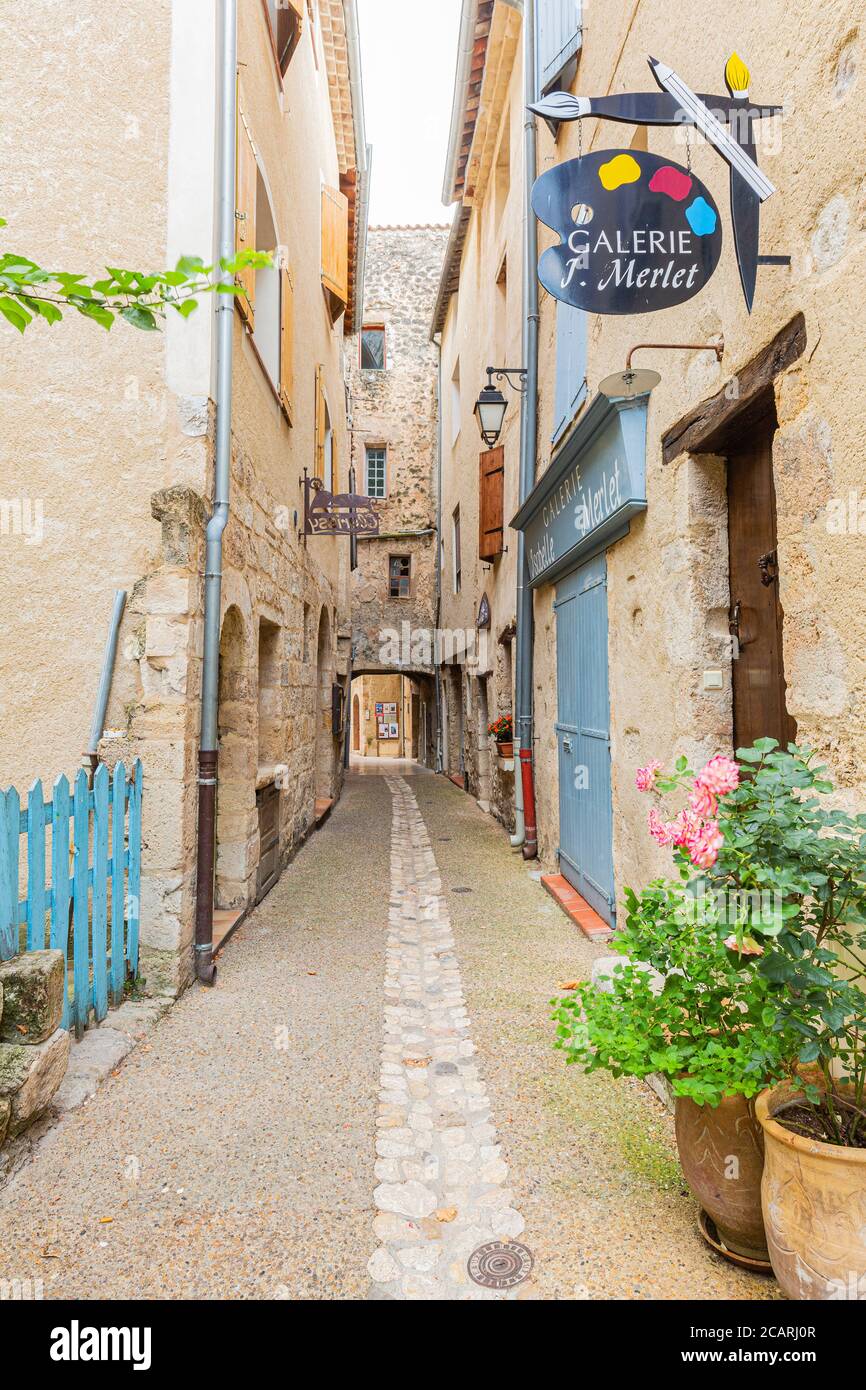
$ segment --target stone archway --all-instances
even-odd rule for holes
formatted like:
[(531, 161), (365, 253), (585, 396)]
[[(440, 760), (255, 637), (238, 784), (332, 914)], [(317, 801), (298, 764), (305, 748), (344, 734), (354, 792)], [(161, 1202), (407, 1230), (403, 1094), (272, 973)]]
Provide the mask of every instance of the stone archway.
[(219, 750), (219, 774), (217, 800), (215, 905), (221, 909), (245, 907), (250, 899), (252, 874), (255, 865), (257, 832), (255, 802), (257, 703), (246, 625), (238, 607), (230, 604), (224, 615), (220, 643), (218, 720)]
[(327, 606), (323, 605), (320, 614), (317, 646), (316, 705), (315, 800), (325, 799), (334, 797), (334, 764), (335, 742), (332, 730), (332, 688), (335, 677), (335, 669), (330, 618)]

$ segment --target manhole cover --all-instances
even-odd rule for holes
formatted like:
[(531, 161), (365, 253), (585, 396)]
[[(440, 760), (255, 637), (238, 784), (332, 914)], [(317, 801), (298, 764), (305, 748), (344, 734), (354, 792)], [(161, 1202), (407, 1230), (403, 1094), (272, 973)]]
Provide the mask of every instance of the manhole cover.
[(526, 1246), (516, 1241), (503, 1242), (495, 1241), (477, 1248), (470, 1257), (467, 1268), (471, 1278), (479, 1285), (496, 1290), (509, 1289), (523, 1282), (530, 1275), (533, 1265), (533, 1256)]

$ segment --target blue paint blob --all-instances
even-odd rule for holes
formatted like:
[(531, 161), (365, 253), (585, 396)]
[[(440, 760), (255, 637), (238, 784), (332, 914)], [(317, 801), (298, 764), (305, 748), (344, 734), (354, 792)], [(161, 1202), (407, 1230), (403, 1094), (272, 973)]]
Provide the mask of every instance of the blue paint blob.
[(717, 215), (713, 209), (701, 195), (685, 210), (685, 215), (693, 232), (697, 236), (711, 235), (715, 232), (717, 223)]

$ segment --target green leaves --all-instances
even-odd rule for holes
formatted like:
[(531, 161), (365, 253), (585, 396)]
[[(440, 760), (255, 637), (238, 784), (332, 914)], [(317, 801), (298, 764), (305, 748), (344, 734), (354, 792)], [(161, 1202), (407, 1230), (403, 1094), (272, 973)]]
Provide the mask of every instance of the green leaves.
[[(221, 260), (219, 267), (208, 265), (199, 257), (181, 257), (173, 270), (151, 272), (106, 266), (106, 274), (91, 280), (81, 273), (45, 270), (27, 257), (9, 252), (0, 257), (0, 314), (22, 334), (36, 317), (52, 326), (61, 320), (66, 306), (108, 330), (118, 317), (142, 332), (158, 331), (170, 308), (186, 320), (199, 306), (199, 296), (216, 293), (234, 295), (240, 291), (232, 278), (247, 267), (262, 268), (273, 264), (270, 254), (248, 250)], [(0, 217), (0, 228), (7, 225)]]

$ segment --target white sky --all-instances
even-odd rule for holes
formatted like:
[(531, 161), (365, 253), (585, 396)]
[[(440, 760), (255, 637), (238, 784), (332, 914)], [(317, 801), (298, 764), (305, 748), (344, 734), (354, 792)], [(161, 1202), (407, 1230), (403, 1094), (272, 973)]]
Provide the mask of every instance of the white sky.
[(441, 199), (457, 53), (460, 0), (358, 0), (367, 137), (373, 148), (372, 182), (370, 224), (451, 222), (451, 211), (444, 208)]

